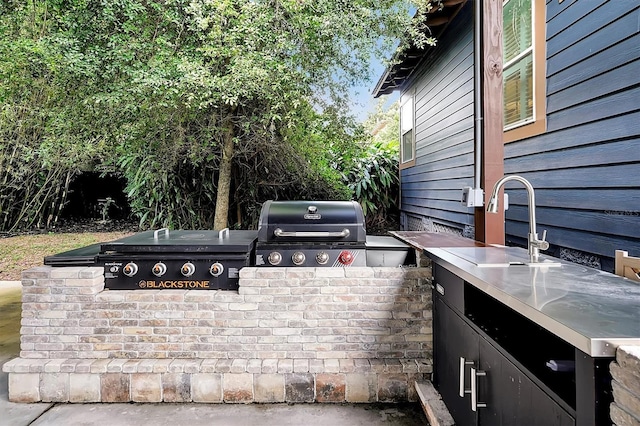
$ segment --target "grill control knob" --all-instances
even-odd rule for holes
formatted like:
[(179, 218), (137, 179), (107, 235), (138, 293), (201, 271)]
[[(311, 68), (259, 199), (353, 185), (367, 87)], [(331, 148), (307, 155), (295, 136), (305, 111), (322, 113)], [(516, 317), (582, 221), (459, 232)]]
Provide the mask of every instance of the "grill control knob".
[(167, 270), (167, 266), (163, 263), (162, 262), (158, 262), (153, 266), (152, 271), (153, 275), (160, 277), (165, 274)]
[(355, 258), (351, 252), (344, 250), (346, 251), (343, 251), (339, 254), (338, 259), (339, 263), (343, 264), (348, 266), (349, 265), (353, 262)]
[(123, 271), (124, 275), (131, 277), (135, 275), (138, 271), (138, 267), (135, 263), (131, 262), (124, 266)]
[(224, 270), (224, 266), (221, 263), (217, 262), (213, 264), (212, 264), (209, 270), (210, 274), (215, 277), (217, 277), (221, 275)]
[(317, 253), (316, 258), (317, 263), (321, 265), (325, 265), (328, 262), (329, 258), (329, 254), (323, 251)]
[(292, 262), (296, 265), (302, 265), (305, 261), (305, 257), (304, 253), (300, 252), (295, 252), (292, 256)]
[(268, 259), (267, 259), (270, 264), (275, 266), (276, 265), (280, 264), (282, 260), (282, 255), (278, 252), (271, 252), (268, 257)]
[(186, 262), (181, 268), (181, 272), (183, 276), (188, 277), (194, 274), (196, 269), (194, 264), (190, 262)]

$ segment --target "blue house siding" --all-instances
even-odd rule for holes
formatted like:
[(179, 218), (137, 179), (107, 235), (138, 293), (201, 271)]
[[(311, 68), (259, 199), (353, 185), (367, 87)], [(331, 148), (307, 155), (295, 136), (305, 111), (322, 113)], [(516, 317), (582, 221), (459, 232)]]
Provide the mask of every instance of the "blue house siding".
[[(614, 251), (620, 249), (629, 251), (631, 255), (640, 256), (640, 2), (621, 0), (564, 1), (548, 0), (546, 4), (546, 131), (536, 136), (505, 144), (504, 174), (520, 174), (530, 180), (536, 190), (538, 232), (547, 229), (552, 254), (571, 259), (577, 258), (612, 271)], [(468, 2), (439, 40), (439, 47), (431, 51), (405, 83), (405, 93), (415, 92), (416, 166), (401, 170), (401, 210), (404, 216), (403, 229), (419, 229), (425, 222), (443, 225), (449, 229), (469, 231), (474, 225), (473, 211), (460, 204), (461, 188), (473, 185), (474, 162), (473, 99), (473, 2)], [(527, 196), (521, 185), (508, 183), (510, 209), (506, 213), (506, 244), (525, 245), (529, 226)]]
[[(548, 228), (548, 240), (556, 250), (566, 247), (603, 258), (605, 269), (611, 269), (615, 249), (626, 249), (633, 255), (640, 255), (640, 46), (640, 5), (637, 1), (611, 1), (603, 2), (547, 2), (547, 133), (505, 145), (505, 174), (523, 174), (536, 188), (538, 231)], [(507, 242), (522, 243), (528, 231), (525, 191), (509, 185), (510, 208), (506, 216)]]
[(436, 225), (461, 231), (473, 225), (473, 212), (460, 204), (461, 188), (465, 186), (473, 186), (474, 163), (473, 100), (473, 40), (472, 9), (469, 3), (460, 13), (443, 38), (438, 41), (439, 45), (425, 61), (409, 86), (415, 97), (416, 166), (401, 170), (401, 209), (404, 219), (403, 229), (414, 230), (423, 229), (422, 220), (427, 220)]

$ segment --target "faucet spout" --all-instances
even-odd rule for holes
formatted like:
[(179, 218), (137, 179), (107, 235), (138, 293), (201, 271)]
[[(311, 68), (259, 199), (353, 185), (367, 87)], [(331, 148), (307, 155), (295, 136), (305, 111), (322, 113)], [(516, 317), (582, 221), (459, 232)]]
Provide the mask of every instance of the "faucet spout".
[(524, 185), (528, 194), (529, 220), (528, 251), (531, 262), (539, 262), (539, 250), (548, 250), (549, 244), (546, 240), (546, 231), (544, 231), (541, 239), (539, 240), (536, 228), (535, 201), (535, 195), (534, 188), (528, 180), (518, 175), (506, 175), (495, 183), (487, 208), (487, 212), (497, 213), (499, 204), (498, 195), (500, 189), (509, 181), (518, 181)]

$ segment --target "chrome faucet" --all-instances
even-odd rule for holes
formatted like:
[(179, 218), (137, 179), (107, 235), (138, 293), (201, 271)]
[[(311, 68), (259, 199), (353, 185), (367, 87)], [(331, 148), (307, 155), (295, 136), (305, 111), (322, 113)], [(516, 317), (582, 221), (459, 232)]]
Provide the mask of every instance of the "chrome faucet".
[(546, 240), (546, 230), (543, 231), (542, 238), (538, 240), (538, 235), (536, 229), (535, 204), (535, 196), (533, 187), (527, 179), (517, 175), (508, 175), (500, 179), (494, 186), (487, 208), (487, 212), (493, 213), (497, 213), (499, 204), (498, 195), (500, 188), (507, 182), (513, 180), (521, 182), (526, 188), (528, 193), (529, 221), (528, 248), (528, 252), (532, 263), (538, 262), (540, 250), (548, 250), (549, 244)]

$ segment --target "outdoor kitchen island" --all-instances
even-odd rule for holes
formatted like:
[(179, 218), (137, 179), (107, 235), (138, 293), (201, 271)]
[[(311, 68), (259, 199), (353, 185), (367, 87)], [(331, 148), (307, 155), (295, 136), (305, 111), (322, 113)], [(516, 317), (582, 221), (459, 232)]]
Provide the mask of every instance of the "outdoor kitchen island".
[(540, 265), (527, 265), (527, 250), (510, 247), (454, 247), (446, 248), (424, 247), (425, 254), (433, 261), (434, 369), (433, 382), (457, 425), (487, 424), (514, 425), (594, 425), (615, 424), (638, 424), (640, 413), (640, 284), (609, 273), (543, 256)]
[(22, 318), (20, 357), (3, 365), (8, 374), (9, 400), (16, 402), (190, 402), (211, 403), (384, 402), (417, 401), (414, 382), (431, 379), (431, 269), (418, 267), (409, 247), (388, 236), (391, 242), (367, 238), (362, 208), (355, 202), (305, 201), (268, 201), (263, 204), (257, 235), (251, 231), (156, 230), (45, 258), (45, 265), (22, 272)]

